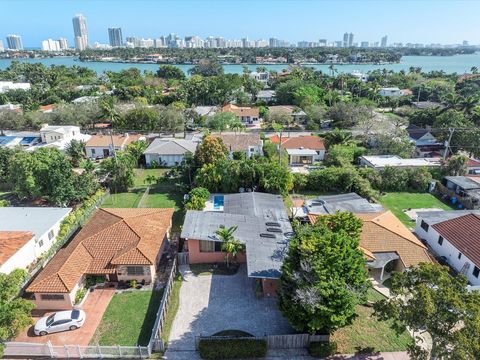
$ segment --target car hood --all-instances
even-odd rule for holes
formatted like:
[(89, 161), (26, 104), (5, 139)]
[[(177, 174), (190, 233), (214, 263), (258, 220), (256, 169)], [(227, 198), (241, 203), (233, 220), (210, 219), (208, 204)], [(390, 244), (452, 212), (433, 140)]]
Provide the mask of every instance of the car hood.
[(47, 317), (42, 317), (44, 318), (39, 319), (35, 325), (34, 328), (36, 330), (45, 330), (47, 327), (46, 323), (47, 319)]

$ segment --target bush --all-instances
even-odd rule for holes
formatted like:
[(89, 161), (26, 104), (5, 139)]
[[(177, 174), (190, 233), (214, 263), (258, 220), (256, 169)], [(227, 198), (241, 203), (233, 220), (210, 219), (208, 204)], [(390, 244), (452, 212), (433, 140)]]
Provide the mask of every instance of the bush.
[(188, 200), (185, 203), (185, 208), (188, 210), (203, 210), (205, 206), (206, 202), (210, 196), (210, 192), (206, 189), (202, 187), (198, 187), (193, 189), (189, 192)]
[(202, 359), (227, 359), (250, 358), (258, 358), (265, 357), (267, 352), (267, 344), (266, 340), (242, 338), (232, 338), (230, 339), (202, 339), (199, 341), (198, 350)]
[(75, 298), (75, 304), (79, 304), (83, 299), (85, 296), (87, 292), (87, 289), (85, 288), (79, 288), (76, 293)]
[(104, 283), (106, 280), (105, 276), (87, 275), (85, 282), (85, 287), (88, 288), (89, 288), (97, 284)]
[(317, 357), (322, 358), (330, 356), (336, 353), (337, 349), (337, 346), (335, 342), (311, 342), (309, 345), (308, 350), (309, 354), (313, 357)]

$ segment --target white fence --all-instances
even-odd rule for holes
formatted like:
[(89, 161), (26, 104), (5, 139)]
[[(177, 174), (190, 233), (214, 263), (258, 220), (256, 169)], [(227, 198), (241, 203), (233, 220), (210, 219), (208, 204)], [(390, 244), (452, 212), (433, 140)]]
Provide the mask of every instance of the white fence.
[(14, 342), (7, 342), (4, 352), (6, 358), (12, 357), (17, 358), (44, 357), (51, 358), (78, 358), (83, 359), (94, 358), (92, 359), (105, 358), (118, 359), (120, 358), (145, 359), (149, 357), (149, 351), (148, 347), (120, 346), (86, 346), (74, 345), (54, 346), (49, 342), (41, 344)]
[(163, 341), (161, 337), (162, 332), (166, 316), (169, 300), (170, 302), (171, 293), (177, 269), (177, 259), (175, 256), (174, 258), (172, 266), (167, 283), (164, 289), (164, 291), (160, 305), (156, 315), (156, 319), (152, 331), (151, 336), (148, 347), (150, 351), (163, 351), (165, 350)]

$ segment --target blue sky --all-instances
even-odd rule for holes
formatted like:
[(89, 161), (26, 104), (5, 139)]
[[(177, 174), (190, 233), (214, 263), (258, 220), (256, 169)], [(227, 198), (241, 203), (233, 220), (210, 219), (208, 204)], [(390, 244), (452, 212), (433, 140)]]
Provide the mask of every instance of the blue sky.
[(107, 28), (121, 26), (124, 36), (156, 37), (176, 31), (180, 36), (195, 34), (204, 37), (211, 35), (229, 38), (239, 38), (247, 36), (252, 39), (275, 37), (291, 41), (305, 40), (316, 41), (321, 37), (331, 41), (340, 40), (345, 31), (355, 33), (354, 41), (379, 41), (381, 36), (388, 34), (389, 42), (456, 43), (467, 40), (474, 44), (480, 44), (480, 1), (472, 0), (338, 0), (334, 1), (320, 0), (132, 0), (0, 0), (0, 39), (11, 33), (21, 35), (25, 46), (40, 46), (41, 41), (47, 38), (66, 37), (72, 45), (73, 33), (71, 18), (79, 12), (86, 16), (90, 42), (98, 41), (104, 43), (108, 40)]

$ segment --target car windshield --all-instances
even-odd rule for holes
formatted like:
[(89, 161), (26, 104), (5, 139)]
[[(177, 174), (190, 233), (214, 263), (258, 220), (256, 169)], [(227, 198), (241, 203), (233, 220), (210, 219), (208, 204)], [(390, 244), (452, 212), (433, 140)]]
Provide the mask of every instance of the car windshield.
[(71, 314), (71, 319), (78, 319), (80, 315), (80, 311), (78, 310), (73, 310)]
[(49, 326), (54, 322), (54, 318), (55, 314), (53, 314), (49, 316), (46, 321), (46, 325)]

